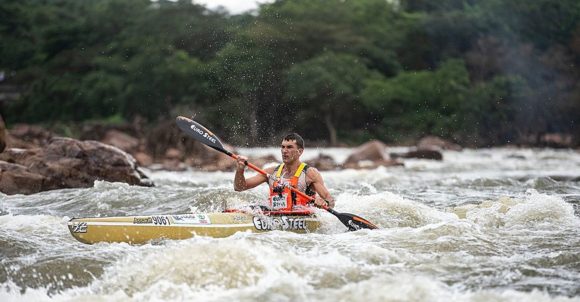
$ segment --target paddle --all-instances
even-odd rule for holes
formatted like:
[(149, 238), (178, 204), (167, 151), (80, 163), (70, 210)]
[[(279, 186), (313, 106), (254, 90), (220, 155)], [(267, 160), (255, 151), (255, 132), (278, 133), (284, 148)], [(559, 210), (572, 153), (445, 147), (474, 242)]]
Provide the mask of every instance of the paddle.
[[(186, 117), (178, 116), (176, 119), (176, 123), (180, 129), (193, 138), (216, 150), (225, 154), (237, 160), (239, 156), (225, 149), (217, 136), (200, 124)], [(321, 207), (336, 216), (350, 231), (358, 230), (363, 228), (370, 229), (377, 229), (378, 227), (365, 219), (353, 214), (345, 213), (339, 213), (325, 205)], [(271, 176), (258, 167), (247, 161), (245, 161), (245, 165), (268, 178)], [(288, 185), (285, 186), (297, 194), (314, 202), (314, 198)]]

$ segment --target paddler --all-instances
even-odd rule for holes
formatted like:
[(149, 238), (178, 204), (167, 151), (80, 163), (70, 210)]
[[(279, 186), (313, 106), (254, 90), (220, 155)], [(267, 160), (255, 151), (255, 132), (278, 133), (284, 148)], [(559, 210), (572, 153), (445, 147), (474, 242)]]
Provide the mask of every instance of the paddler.
[(237, 167), (234, 180), (234, 189), (239, 192), (253, 188), (263, 183), (268, 183), (270, 189), (269, 200), (269, 207), (275, 211), (301, 211), (308, 207), (311, 201), (292, 192), (287, 186), (291, 186), (315, 198), (314, 205), (320, 207), (324, 205), (333, 208), (335, 204), (334, 200), (325, 185), (322, 176), (318, 170), (300, 161), (300, 157), (303, 153), (304, 149), (304, 141), (301, 136), (296, 133), (292, 133), (285, 136), (281, 143), (281, 147), (282, 163), (278, 166), (265, 169), (270, 178), (260, 174), (247, 178), (244, 176), (246, 157), (239, 156), (237, 160)]

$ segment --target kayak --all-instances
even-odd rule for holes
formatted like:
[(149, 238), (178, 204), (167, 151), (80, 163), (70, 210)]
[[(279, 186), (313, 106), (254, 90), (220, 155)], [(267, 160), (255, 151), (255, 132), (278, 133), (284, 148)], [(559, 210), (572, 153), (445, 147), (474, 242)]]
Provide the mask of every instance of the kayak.
[(307, 212), (290, 213), (286, 212), (253, 213), (231, 210), (219, 213), (198, 214), (159, 215), (143, 216), (74, 218), (68, 222), (69, 230), (74, 238), (83, 243), (92, 244), (103, 242), (122, 242), (132, 244), (143, 244), (167, 239), (172, 240), (179, 240), (191, 238), (195, 236), (205, 236), (219, 238), (231, 236), (237, 232), (248, 232), (257, 233), (278, 230), (288, 231), (298, 233), (308, 233), (316, 231), (320, 226), (320, 222), (314, 214)]

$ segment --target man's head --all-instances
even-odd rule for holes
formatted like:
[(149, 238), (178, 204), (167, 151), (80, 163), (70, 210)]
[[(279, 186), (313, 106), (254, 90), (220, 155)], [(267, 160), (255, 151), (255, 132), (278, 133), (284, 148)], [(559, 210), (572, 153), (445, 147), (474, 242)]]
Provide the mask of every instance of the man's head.
[(283, 162), (287, 164), (293, 163), (294, 161), (299, 160), (299, 158), (302, 154), (304, 150), (304, 141), (301, 136), (296, 133), (292, 133), (285, 136), (281, 144), (281, 150)]

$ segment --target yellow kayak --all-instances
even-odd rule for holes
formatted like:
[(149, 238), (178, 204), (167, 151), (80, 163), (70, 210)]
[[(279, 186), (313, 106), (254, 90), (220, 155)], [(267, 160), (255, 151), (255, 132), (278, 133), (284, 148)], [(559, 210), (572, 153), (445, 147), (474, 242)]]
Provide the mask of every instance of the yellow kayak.
[(257, 214), (234, 211), (219, 213), (139, 216), (114, 217), (73, 218), (68, 223), (68, 227), (73, 237), (79, 241), (88, 244), (103, 242), (123, 242), (131, 244), (142, 244), (154, 241), (166, 239), (177, 240), (190, 238), (194, 236), (225, 237), (232, 235), (237, 232), (264, 232), (274, 230), (281, 230), (302, 233), (315, 232), (320, 226), (320, 222), (315, 215), (301, 214)]

